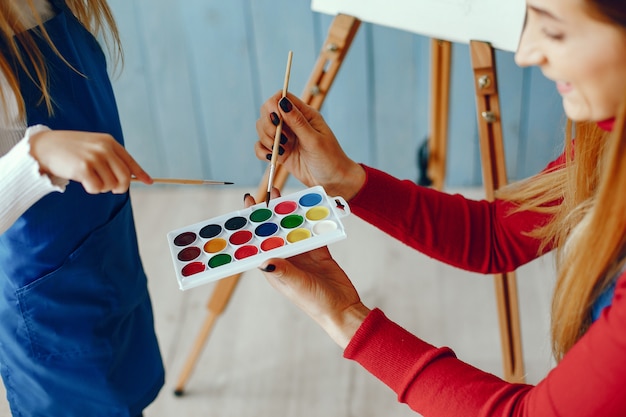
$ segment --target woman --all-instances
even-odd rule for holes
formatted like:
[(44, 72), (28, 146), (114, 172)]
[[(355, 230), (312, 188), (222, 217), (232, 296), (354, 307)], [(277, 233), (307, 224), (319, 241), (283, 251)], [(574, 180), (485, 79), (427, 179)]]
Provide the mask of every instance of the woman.
[[(288, 260), (272, 259), (261, 266), (269, 282), (311, 316), (344, 350), (344, 357), (355, 360), (397, 392), (399, 399), (424, 416), (626, 416), (626, 330), (626, 138), (624, 130), (626, 91), (626, 2), (614, 0), (527, 0), (527, 21), (515, 59), (520, 66), (538, 65), (548, 79), (554, 80), (568, 118), (575, 122), (575, 143), (566, 137), (564, 154), (536, 176), (501, 190), (495, 202), (472, 201), (417, 186), (348, 159), (320, 114), (292, 95), (282, 100), (277, 93), (264, 104), (256, 127), (260, 138), (256, 145), (257, 158), (266, 159), (270, 151), (278, 115), (283, 119), (283, 131), (287, 139), (279, 162), (307, 186), (322, 184), (330, 195), (340, 195), (349, 200), (352, 212), (418, 250), (450, 264), (474, 271), (488, 273), (509, 271), (553, 249), (557, 254), (558, 277), (552, 307), (552, 343), (557, 365), (537, 386), (508, 383), (458, 360), (450, 349), (433, 347), (388, 320), (380, 310), (365, 307), (348, 278), (324, 248)], [(385, 205), (390, 200), (405, 204)]]
[(124, 149), (121, 127), (103, 53), (94, 36), (107, 26), (113, 46), (120, 46), (115, 24), (105, 0), (3, 0), (0, 4), (0, 81), (2, 104), (0, 119), (0, 357), (2, 376), (13, 416), (139, 416), (157, 395), (164, 382), (164, 370), (154, 329), (151, 303), (138, 249), (128, 190), (132, 175), (149, 184), (152, 180)]

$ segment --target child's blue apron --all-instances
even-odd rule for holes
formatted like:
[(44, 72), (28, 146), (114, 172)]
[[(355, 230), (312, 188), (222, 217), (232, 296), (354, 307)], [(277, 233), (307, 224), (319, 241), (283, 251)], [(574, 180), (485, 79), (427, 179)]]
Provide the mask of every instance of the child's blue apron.
[[(12, 411), (15, 416), (50, 417), (137, 416), (155, 398), (164, 381), (164, 370), (153, 326), (153, 318), (146, 278), (140, 260), (130, 202), (128, 193), (88, 195), (80, 184), (71, 181), (64, 193), (53, 192), (40, 200), (22, 215), (10, 229), (0, 236), (0, 367)], [(49, 85), (55, 112), (50, 116), (37, 88), (22, 70), (18, 70), (21, 90), (25, 100), (28, 125), (43, 124), (53, 129), (107, 132), (123, 144), (120, 122), (103, 52), (97, 42), (74, 17), (62, 0), (54, 0), (59, 14), (44, 25), (61, 54), (80, 74), (69, 68), (41, 39), (37, 41), (43, 51), (49, 71)]]

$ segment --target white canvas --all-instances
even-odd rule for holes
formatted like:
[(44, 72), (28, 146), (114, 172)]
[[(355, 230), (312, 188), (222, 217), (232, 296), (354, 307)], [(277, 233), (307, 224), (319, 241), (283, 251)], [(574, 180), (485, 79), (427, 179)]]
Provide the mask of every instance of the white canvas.
[(433, 38), (455, 42), (468, 43), (472, 40), (488, 42), (496, 49), (515, 51), (521, 34), (525, 15), (525, 0), (312, 0), (311, 7), (313, 11), (334, 15), (341, 13), (356, 17), (362, 21), (390, 27), (415, 33)]

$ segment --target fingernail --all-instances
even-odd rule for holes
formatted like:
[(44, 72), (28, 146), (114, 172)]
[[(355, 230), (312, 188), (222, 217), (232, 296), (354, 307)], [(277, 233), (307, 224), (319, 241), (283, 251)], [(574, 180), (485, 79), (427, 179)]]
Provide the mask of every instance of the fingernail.
[(292, 109), (292, 105), (290, 101), (285, 97), (284, 97), (280, 100), (279, 104), (282, 110), (287, 113), (291, 111)]
[(265, 272), (271, 272), (275, 271), (276, 267), (274, 264), (269, 264), (262, 268), (258, 268), (261, 270)]
[(287, 143), (288, 142), (288, 138), (283, 134), (281, 132), (280, 143), (280, 144), (284, 144), (283, 145)]
[(283, 155), (285, 151), (285, 149), (281, 146), (279, 146), (278, 150), (278, 154), (281, 155)]
[(245, 202), (247, 198), (251, 196), (251, 194), (249, 193), (245, 193), (243, 199), (244, 203)]
[(278, 126), (278, 125), (280, 122), (279, 116), (274, 112), (271, 112), (270, 115), (270, 119), (272, 123), (274, 126)]
[(267, 160), (271, 160), (272, 155), (273, 154), (269, 153), (267, 155), (266, 153), (266, 158)]

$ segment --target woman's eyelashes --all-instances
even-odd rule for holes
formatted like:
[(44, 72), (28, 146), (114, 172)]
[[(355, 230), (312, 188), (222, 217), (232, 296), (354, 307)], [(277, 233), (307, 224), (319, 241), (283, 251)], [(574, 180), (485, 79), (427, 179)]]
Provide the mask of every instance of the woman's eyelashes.
[(548, 38), (552, 40), (560, 41), (564, 39), (564, 35), (563, 33), (554, 31), (547, 29), (543, 28), (545, 29), (542, 29), (542, 33)]

